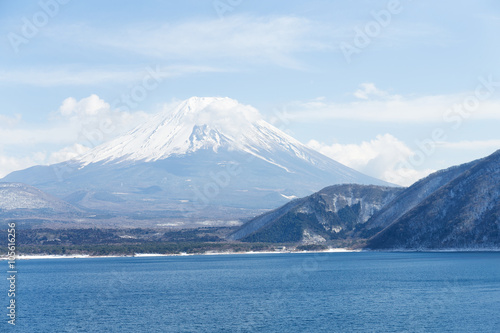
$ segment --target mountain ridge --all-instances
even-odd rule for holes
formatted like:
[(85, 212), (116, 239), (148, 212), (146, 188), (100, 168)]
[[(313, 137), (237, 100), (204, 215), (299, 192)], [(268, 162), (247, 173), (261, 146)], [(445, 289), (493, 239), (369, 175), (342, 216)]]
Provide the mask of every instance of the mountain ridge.
[[(435, 172), (409, 187), (400, 189), (366, 185), (339, 185), (331, 186), (304, 198), (297, 199), (283, 206), (252, 219), (235, 231), (229, 238), (248, 242), (299, 242), (309, 244), (338, 245), (340, 240), (345, 240), (357, 248), (380, 250), (424, 250), (447, 249), (487, 249), (500, 248), (500, 149), (489, 156), (457, 166)], [(381, 200), (381, 191), (391, 191)], [(338, 197), (344, 202), (337, 207)]]
[[(255, 218), (247, 222), (231, 235), (229, 239), (248, 241), (260, 241), (283, 242), (297, 241), (306, 242), (313, 241), (316, 235), (316, 240), (322, 243), (335, 239), (347, 239), (355, 230), (364, 225), (369, 218), (397, 196), (404, 188), (400, 188), (353, 184), (341, 184), (327, 187), (307, 197), (293, 200), (285, 205)], [(293, 236), (286, 233), (290, 230)]]
[[(311, 149), (263, 120), (256, 109), (229, 98), (193, 97), (165, 110), (122, 136), (98, 146), (79, 157), (56, 165), (34, 167), (9, 174), (2, 181), (21, 181), (61, 198), (82, 196), (85, 200), (73, 203), (86, 208), (128, 214), (144, 211), (149, 215), (171, 213), (169, 217), (182, 220), (205, 219), (228, 220), (245, 219), (287, 202), (290, 198), (308, 195), (328, 185), (346, 183), (392, 185), (349, 168)], [(157, 185), (160, 189), (154, 193), (139, 193), (136, 188), (146, 188)], [(88, 191), (88, 196), (80, 191)]]
[(0, 182), (0, 213), (8, 213), (15, 211), (19, 211), (37, 213), (42, 213), (46, 214), (51, 212), (55, 214), (82, 213), (79, 209), (64, 201), (42, 191), (34, 187), (21, 183), (14, 183)]
[(399, 249), (470, 248), (479, 248), (500, 247), (500, 149), (486, 157), (460, 166), (468, 166), (464, 171), (428, 196), (412, 209), (408, 211), (370, 239), (367, 246), (374, 249), (395, 248)]

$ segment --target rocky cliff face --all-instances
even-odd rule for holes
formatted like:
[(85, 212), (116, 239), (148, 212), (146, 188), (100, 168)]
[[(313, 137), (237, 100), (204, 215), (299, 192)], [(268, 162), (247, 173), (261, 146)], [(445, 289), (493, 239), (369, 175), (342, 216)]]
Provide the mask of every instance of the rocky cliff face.
[(331, 186), (305, 198), (295, 200), (275, 210), (260, 216), (248, 222), (232, 235), (231, 238), (246, 241), (279, 242), (291, 242), (314, 243), (323, 242), (333, 239), (342, 239), (347, 237), (355, 230), (363, 227), (369, 218), (397, 196), (396, 195), (403, 190), (399, 188), (365, 185), (347, 184)]

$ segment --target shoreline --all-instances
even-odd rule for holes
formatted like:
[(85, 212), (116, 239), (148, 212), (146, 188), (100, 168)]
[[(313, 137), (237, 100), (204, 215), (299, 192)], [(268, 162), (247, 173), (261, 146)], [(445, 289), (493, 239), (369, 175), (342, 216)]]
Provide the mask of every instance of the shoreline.
[[(62, 255), (22, 255), (16, 256), (15, 260), (59, 259), (82, 259), (105, 258), (116, 258), (135, 257), (139, 258), (146, 257), (201, 256), (230, 255), (272, 254), (297, 254), (320, 253), (356, 253), (360, 252), (383, 253), (462, 253), (485, 252), (493, 253), (496, 252), (500, 252), (500, 248), (478, 249), (441, 249), (437, 250), (427, 249), (423, 250), (411, 249), (374, 250), (364, 249), (330, 248), (322, 251), (258, 251), (236, 252), (215, 252), (193, 253), (159, 254), (161, 253), (136, 253), (133, 255), (116, 255), (94, 256), (86, 254)], [(0, 257), (0, 261), (9, 260), (10, 259), (5, 256)]]
[[(182, 256), (195, 256), (199, 255), (204, 256), (227, 255), (268, 254), (287, 254), (316, 253), (341, 253), (362, 252), (362, 250), (355, 250), (343, 248), (333, 248), (322, 251), (257, 251), (235, 252), (215, 252), (193, 253), (162, 254), (158, 253), (136, 253), (133, 255), (117, 255), (93, 256), (84, 254), (64, 255), (22, 255), (16, 256), (15, 260), (26, 260), (49, 259), (81, 259), (104, 258), (139, 257), (159, 257)], [(1, 256), (0, 260), (8, 260), (8, 258)]]

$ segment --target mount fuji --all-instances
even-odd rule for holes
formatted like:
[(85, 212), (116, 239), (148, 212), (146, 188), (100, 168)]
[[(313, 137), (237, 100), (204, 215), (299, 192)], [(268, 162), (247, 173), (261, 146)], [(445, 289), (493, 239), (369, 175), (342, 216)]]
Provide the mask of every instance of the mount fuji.
[(263, 120), (256, 109), (229, 98), (201, 97), (192, 97), (157, 115), (124, 135), (94, 148), (78, 158), (50, 166), (37, 166), (9, 174), (1, 181), (27, 183), (83, 209), (129, 216), (134, 219), (168, 219), (182, 225), (185, 221), (202, 220), (232, 220), (246, 218), (285, 203), (294, 198), (308, 195), (328, 185), (347, 183), (382, 185), (391, 185), (349, 168), (307, 147), (295, 139)]

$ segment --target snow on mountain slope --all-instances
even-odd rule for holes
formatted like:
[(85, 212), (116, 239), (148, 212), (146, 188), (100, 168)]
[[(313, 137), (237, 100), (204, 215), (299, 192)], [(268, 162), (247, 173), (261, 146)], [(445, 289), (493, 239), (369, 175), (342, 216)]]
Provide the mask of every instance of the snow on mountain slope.
[(20, 209), (31, 210), (47, 209), (59, 212), (74, 212), (78, 210), (69, 204), (43, 192), (33, 187), (20, 183), (0, 183), (0, 210), (8, 211)]
[(323, 238), (323, 242), (329, 239), (340, 239), (347, 238), (353, 230), (363, 227), (367, 220), (400, 193), (404, 189), (400, 188), (368, 185), (345, 184), (330, 186), (305, 198), (297, 199), (277, 209), (259, 216), (246, 223), (230, 236), (231, 239), (241, 239), (252, 242), (267, 241), (276, 242), (301, 241), (306, 243), (317, 242), (319, 238), (313, 236), (319, 236)]
[[(491, 249), (500, 247), (500, 149), (490, 156), (431, 175), (401, 193), (400, 197), (395, 199), (390, 205), (404, 207), (405, 202), (412, 192), (417, 190), (417, 186), (425, 186), (438, 176), (443, 179), (447, 177), (448, 181), (421, 199), (419, 203), (395, 218), (388, 221), (388, 226), (373, 237), (368, 243), (368, 247), (374, 249)], [(449, 177), (450, 173), (454, 173), (453, 177)]]
[[(27, 183), (60, 197), (85, 198), (71, 203), (84, 207), (106, 211), (131, 212), (143, 211), (196, 212), (200, 218), (213, 217), (219, 210), (221, 216), (250, 216), (286, 203), (290, 198), (308, 195), (326, 186), (347, 183), (390, 185), (380, 180), (370, 177), (345, 166), (311, 149), (263, 120), (258, 111), (251, 106), (243, 105), (230, 98), (206, 97), (193, 97), (163, 111), (124, 135), (94, 148), (81, 157), (53, 166), (39, 166), (15, 172), (5, 177), (4, 181)], [(154, 193), (145, 193), (141, 189), (152, 187), (158, 188)], [(97, 197), (88, 193), (101, 193)], [(209, 212), (201, 212), (210, 206)]]
[(206, 98), (193, 97), (181, 103), (173, 110), (168, 110), (157, 115), (147, 122), (139, 126), (127, 134), (101, 146), (89, 152), (76, 160), (86, 165), (91, 163), (129, 160), (138, 160), (149, 162), (167, 158), (173, 155), (180, 155), (194, 152), (200, 149), (212, 149), (215, 153), (220, 147), (244, 151), (269, 162), (260, 152), (265, 151), (271, 152), (278, 147), (294, 153), (297, 157), (308, 160), (307, 155), (302, 151), (305, 147), (301, 143), (259, 118), (257, 110), (250, 106), (242, 105), (230, 98)]
[[(292, 172), (294, 162), (286, 159), (276, 153), (286, 153), (289, 157), (297, 158), (325, 170), (325, 164), (330, 164), (334, 161), (312, 150), (290, 136), (261, 119), (258, 111), (251, 106), (243, 105), (230, 98), (202, 97), (193, 97), (182, 102), (172, 110), (167, 110), (155, 116), (149, 121), (140, 125), (125, 135), (95, 148), (74, 161), (84, 166), (98, 162), (111, 163), (130, 161), (138, 161), (151, 162), (165, 159), (169, 157), (190, 154), (202, 149), (209, 149), (216, 153), (221, 149), (243, 152), (281, 168), (288, 172)], [(338, 172), (354, 178), (361, 174), (338, 163)], [(381, 182), (372, 178), (372, 182), (383, 183)]]
[(437, 190), (459, 176), (478, 161), (474, 161), (462, 165), (450, 167), (450, 168), (436, 172), (420, 180), (399, 194), (399, 197), (389, 204), (382, 210), (373, 216), (367, 223), (366, 229), (371, 229), (375, 232), (379, 231), (398, 219), (424, 201), (427, 197), (431, 195)]

